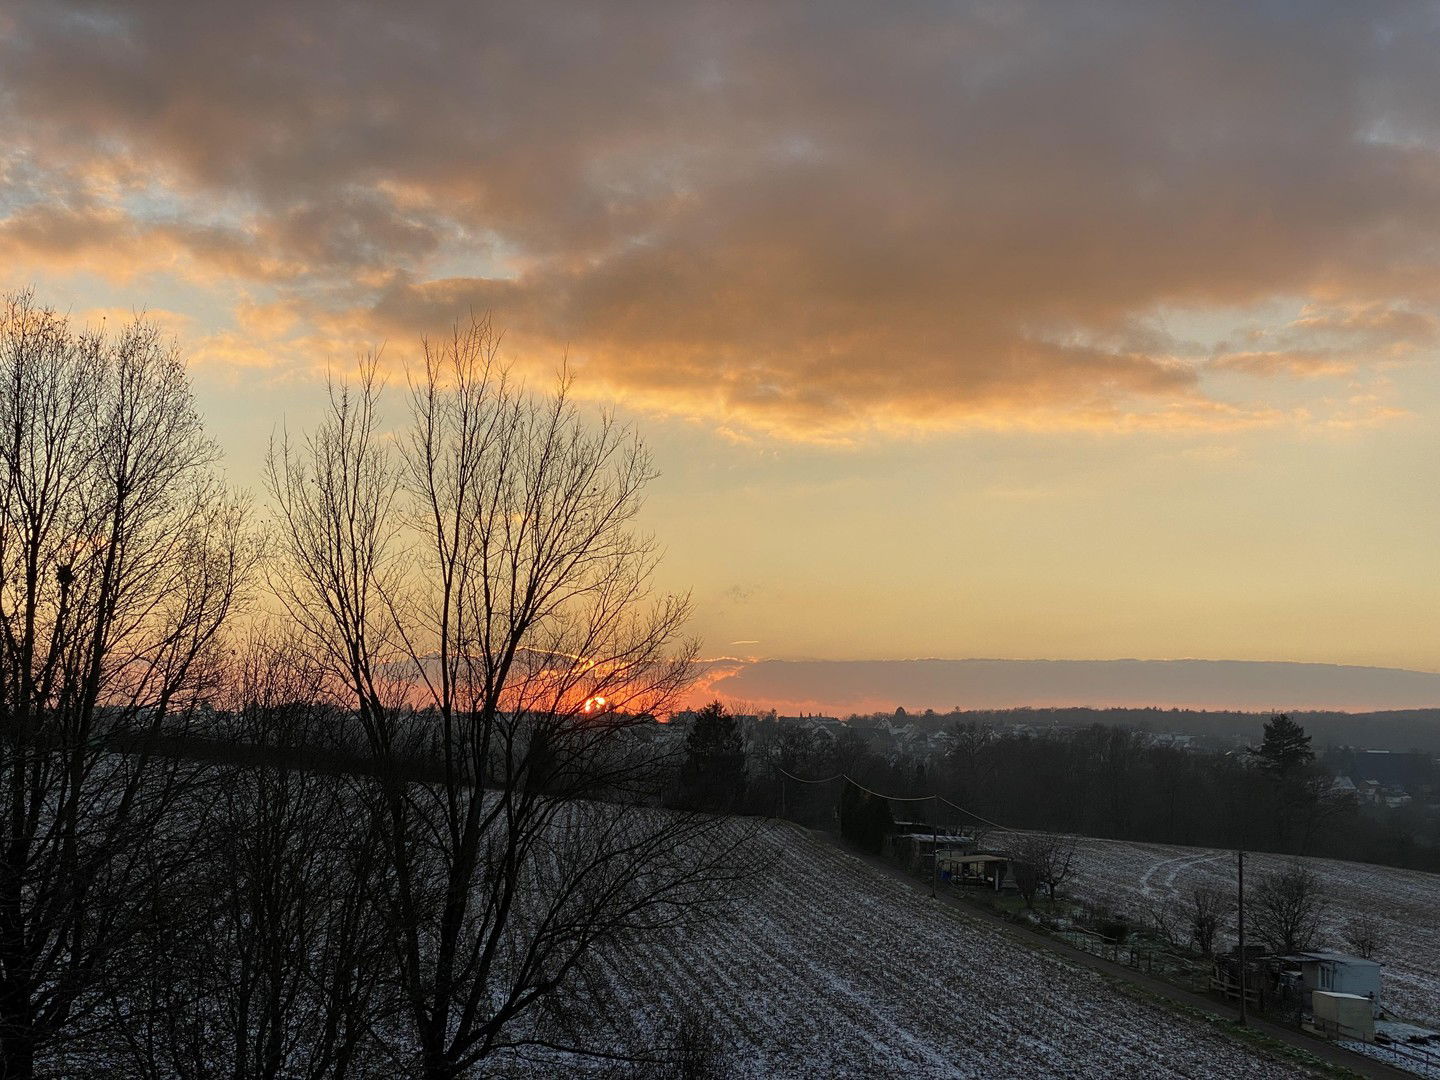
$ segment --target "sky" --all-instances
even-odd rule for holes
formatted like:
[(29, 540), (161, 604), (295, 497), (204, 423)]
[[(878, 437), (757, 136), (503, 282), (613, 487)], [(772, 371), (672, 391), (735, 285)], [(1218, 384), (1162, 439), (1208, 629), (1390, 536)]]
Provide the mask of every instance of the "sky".
[(1440, 381), (1440, 64), (1440, 9), (1421, 3), (1116, 2), (650, 3), (157, 3), (0, 3), (0, 290), (26, 287), (82, 322), (146, 311), (180, 338), (204, 413), (236, 483), (253, 489), (271, 432), (314, 418), (325, 377), (377, 346), (397, 381), (422, 337), (481, 312), (505, 329), (506, 355), (540, 384), (568, 362), (584, 399), (637, 425), (660, 467), (643, 520), (667, 551), (659, 584), (692, 592), (706, 655), (795, 659), (1196, 657), (1440, 669)]

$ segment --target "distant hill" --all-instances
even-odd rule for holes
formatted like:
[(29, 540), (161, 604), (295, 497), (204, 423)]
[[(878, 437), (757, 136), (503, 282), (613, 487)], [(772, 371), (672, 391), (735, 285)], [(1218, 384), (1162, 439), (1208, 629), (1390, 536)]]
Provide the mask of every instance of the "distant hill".
[[(1121, 726), (1153, 732), (1199, 736), (1228, 745), (1253, 745), (1259, 742), (1269, 710), (1198, 710), (1171, 708), (1129, 708), (1047, 707), (1036, 708), (964, 710), (960, 712), (912, 714), (911, 720), (925, 730), (941, 730), (957, 722), (985, 724), (1000, 727), (1019, 725), (1038, 730), (1084, 728), (1094, 724)], [(1289, 710), (1289, 715), (1304, 727), (1317, 751), (1336, 745), (1391, 751), (1419, 750), (1432, 754), (1440, 753), (1440, 709), (1372, 711), (1368, 712), (1300, 710)], [(1387, 757), (1409, 759), (1402, 752)]]
[(715, 661), (699, 693), (793, 713), (805, 711), (842, 715), (905, 708), (910, 711), (990, 710), (1023, 707), (1154, 708), (1249, 712), (1265, 711), (1371, 713), (1405, 710), (1414, 715), (1391, 718), (1413, 734), (1440, 724), (1440, 674), (1401, 669), (1307, 663), (1197, 660), (1134, 660), (1087, 661), (1055, 660), (920, 659), (891, 661)]

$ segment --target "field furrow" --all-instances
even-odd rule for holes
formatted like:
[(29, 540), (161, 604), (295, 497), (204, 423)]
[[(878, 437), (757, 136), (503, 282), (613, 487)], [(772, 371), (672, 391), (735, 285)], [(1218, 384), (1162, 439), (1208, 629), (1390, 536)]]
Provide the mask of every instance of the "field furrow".
[[(981, 922), (937, 905), (908, 884), (798, 828), (775, 824), (759, 835), (771, 868), (749, 896), (721, 922), (668, 943), (651, 939), (616, 960), (613, 977), (671, 1008), (686, 1006), (714, 1017), (728, 1044), (727, 1074), (739, 1077), (845, 1077), (900, 1076), (941, 1080), (974, 1077), (1282, 1077), (1295, 1073), (1171, 1012), (1121, 995), (1093, 973), (1048, 953), (1033, 951)], [(1202, 857), (1176, 866), (1175, 881), (1210, 864)], [(1168, 870), (1152, 876), (1151, 888), (1170, 887)]]

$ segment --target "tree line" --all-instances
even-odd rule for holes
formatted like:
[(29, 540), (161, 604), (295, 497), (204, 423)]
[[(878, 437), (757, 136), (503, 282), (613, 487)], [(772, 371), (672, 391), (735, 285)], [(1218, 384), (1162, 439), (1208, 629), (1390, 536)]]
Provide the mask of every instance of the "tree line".
[(783, 815), (812, 825), (834, 827), (839, 821), (840, 787), (787, 781), (784, 774), (810, 779), (846, 774), (869, 789), (902, 798), (934, 794), (970, 813), (941, 808), (936, 825), (947, 832), (995, 821), (1008, 828), (1060, 831), (1102, 837), (1189, 846), (1239, 848), (1363, 861), (1440, 871), (1440, 823), (1419, 806), (1377, 815), (1358, 805), (1353, 796), (1338, 793), (1302, 725), (1285, 714), (1266, 720), (1254, 746), (1233, 752), (1197, 751), (1156, 744), (1146, 733), (1127, 727), (1102, 725), (1041, 735), (1008, 731), (973, 722), (952, 724), (946, 751), (923, 756), (874, 752), (862, 729), (845, 725), (834, 733), (798, 723), (759, 718), (744, 724), (747, 736), (738, 764), (747, 780), (716, 803), (753, 813)]
[[(1147, 707), (1020, 707), (1000, 709), (963, 709), (958, 706), (947, 712), (926, 709), (851, 715), (846, 721), (862, 727), (898, 720), (927, 732), (943, 731), (955, 725), (975, 724), (1000, 728), (1018, 726), (1036, 729), (1083, 729), (1097, 724), (1193, 736), (1215, 745), (1250, 738), (1263, 716), (1253, 711)], [(1440, 708), (1347, 712), (1328, 710), (1292, 710), (1289, 715), (1304, 726), (1320, 744), (1330, 746), (1370, 746), (1398, 752), (1440, 753)]]

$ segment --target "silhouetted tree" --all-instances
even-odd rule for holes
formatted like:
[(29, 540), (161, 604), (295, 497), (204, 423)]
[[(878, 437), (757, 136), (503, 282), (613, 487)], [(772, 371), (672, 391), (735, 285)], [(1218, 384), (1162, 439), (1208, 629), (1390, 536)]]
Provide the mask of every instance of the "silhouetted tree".
[[(126, 1030), (125, 1075), (193, 1080), (222, 1075), (242, 1080), (347, 1078), (380, 1075), (395, 1068), (378, 1034), (393, 1025), (398, 1005), (384, 960), (389, 944), (380, 906), (381, 832), (354, 776), (290, 766), (279, 753), (273, 765), (238, 764), (217, 766), (192, 817), (197, 857), (156, 910), (149, 945), (154, 962), (149, 978), (128, 980), (113, 999), (117, 1020)], [(281, 750), (327, 746), (332, 735), (321, 673), (304, 667), (305, 651), (256, 638), (238, 657), (217, 735), (243, 746)]]
[(1043, 887), (1051, 902), (1055, 899), (1059, 888), (1073, 872), (1076, 846), (1074, 837), (1055, 834), (1027, 833), (1012, 837), (1007, 843), (1007, 849), (1013, 861), (1026, 867), (1032, 871), (1039, 886)]
[(1268, 800), (1274, 846), (1278, 849), (1303, 852), (1322, 818), (1330, 812), (1344, 810), (1326, 799), (1330, 781), (1314, 764), (1315, 756), (1303, 727), (1284, 714), (1277, 714), (1265, 723), (1261, 746), (1248, 749), (1269, 781)]
[(885, 837), (893, 831), (894, 821), (888, 800), (872, 795), (851, 782), (843, 782), (840, 801), (841, 832), (845, 839), (864, 850), (874, 853), (881, 852)]
[(682, 804), (697, 809), (727, 811), (737, 807), (746, 790), (747, 772), (745, 746), (738, 720), (718, 700), (695, 712), (686, 735), (685, 757), (680, 776)]
[(837, 773), (855, 775), (864, 772), (868, 767), (872, 754), (863, 736), (856, 730), (847, 726), (840, 731), (830, 749), (830, 771)]
[(184, 844), (159, 844), (157, 839), (184, 834), (180, 811), (198, 769), (151, 753), (156, 737), (186, 729), (209, 693), (221, 634), (254, 562), (242, 505), (226, 492), (216, 471), (217, 449), (204, 435), (178, 351), (152, 326), (139, 318), (113, 334), (79, 330), (26, 294), (0, 301), (0, 843), (0, 1068), (5, 1077), (30, 1077), (46, 1052), (64, 1050), (75, 1019), (95, 1008), (118, 971), (139, 979), (150, 958), (142, 944), (150, 901), (189, 854)]
[(1302, 726), (1284, 714), (1277, 714), (1264, 724), (1262, 743), (1258, 748), (1252, 748), (1248, 751), (1257, 759), (1262, 769), (1279, 780), (1288, 779), (1314, 762), (1314, 754), (1310, 747), (1311, 739)]
[(1217, 937), (1236, 907), (1234, 897), (1226, 890), (1213, 886), (1197, 885), (1191, 889), (1188, 898), (1188, 923), (1191, 942), (1197, 951), (1208, 956), (1214, 952)]
[[(743, 832), (725, 819), (654, 810), (669, 771), (636, 731), (639, 715), (667, 713), (692, 676), (695, 646), (680, 637), (690, 607), (683, 597), (651, 597), (656, 545), (633, 527), (653, 467), (639, 439), (608, 417), (582, 423), (564, 381), (551, 395), (524, 394), (496, 359), (497, 337), (480, 321), (437, 346), (426, 342), (424, 367), (410, 388), (410, 422), (396, 439), (384, 434), (377, 414), (380, 388), (373, 363), (365, 366), (358, 389), (332, 385), (327, 416), (306, 440), (274, 446), (267, 471), (287, 560), (274, 585), (301, 637), (356, 711), (380, 775), (372, 793), (386, 843), (383, 903), (416, 1066), (428, 1080), (451, 1080), (497, 1052), (555, 1039), (536, 1026), (555, 1013), (584, 1011), (583, 967), (614, 941), (695, 918), (723, 896), (742, 869)], [(410, 784), (401, 770), (408, 748), (437, 734), (442, 759), (435, 784)], [(603, 697), (606, 710), (585, 709)]]
[(1027, 909), (1033, 908), (1035, 898), (1041, 886), (1039, 871), (1031, 862), (1017, 861), (1012, 864), (1012, 875), (1018, 891)]
[(754, 808), (764, 813), (781, 813), (793, 820), (821, 826), (831, 819), (835, 810), (834, 787), (801, 783), (786, 779), (782, 774), (807, 778), (829, 776), (839, 771), (828, 757), (827, 750), (808, 727), (797, 724), (780, 724), (772, 719), (757, 728), (758, 736), (753, 755), (757, 764), (756, 773), (748, 778)]

